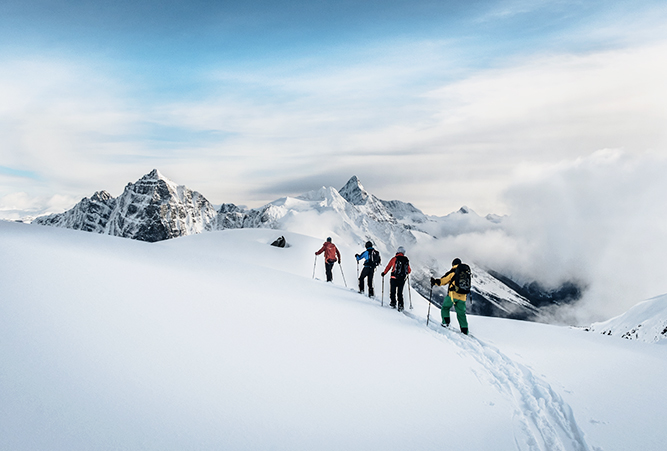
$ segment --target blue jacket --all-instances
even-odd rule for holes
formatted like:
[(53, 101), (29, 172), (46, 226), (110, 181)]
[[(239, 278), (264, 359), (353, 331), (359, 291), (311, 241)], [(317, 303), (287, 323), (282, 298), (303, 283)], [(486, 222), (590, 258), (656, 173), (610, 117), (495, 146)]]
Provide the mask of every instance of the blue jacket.
[(370, 254), (369, 251), (374, 249), (372, 248), (373, 247), (369, 248), (361, 254), (357, 256), (356, 255), (356, 260), (359, 261), (362, 259), (365, 259), (364, 266), (371, 266), (370, 258)]

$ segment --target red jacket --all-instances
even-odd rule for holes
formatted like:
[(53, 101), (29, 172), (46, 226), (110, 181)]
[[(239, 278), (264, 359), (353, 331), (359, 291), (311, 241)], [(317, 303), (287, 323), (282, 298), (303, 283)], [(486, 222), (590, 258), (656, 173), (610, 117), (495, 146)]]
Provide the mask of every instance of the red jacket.
[[(391, 270), (393, 272), (394, 268), (395, 270), (396, 258), (398, 256), (404, 256), (404, 254), (402, 253), (397, 253), (396, 256), (392, 257), (392, 259), (390, 260), (382, 274), (383, 276)], [(408, 263), (408, 274), (412, 273), (411, 272), (411, 269)], [(394, 277), (393, 273), (391, 277)]]
[(318, 250), (314, 255), (318, 255), (324, 252), (325, 259), (328, 261), (332, 260), (336, 261), (336, 260), (340, 261), (340, 254), (338, 250), (334, 244), (330, 242), (325, 242), (320, 250)]

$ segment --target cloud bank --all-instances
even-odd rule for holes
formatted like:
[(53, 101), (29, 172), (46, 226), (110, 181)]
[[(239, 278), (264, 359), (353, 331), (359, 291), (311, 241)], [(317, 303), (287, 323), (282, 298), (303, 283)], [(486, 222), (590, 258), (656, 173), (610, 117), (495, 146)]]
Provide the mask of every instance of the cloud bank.
[(572, 324), (585, 324), (619, 314), (644, 299), (667, 292), (667, 282), (663, 274), (667, 266), (667, 204), (663, 198), (667, 188), (667, 155), (655, 153), (633, 155), (617, 150), (601, 150), (588, 157), (562, 162), (555, 165), (524, 166), (516, 171), (517, 182), (505, 192), (505, 199), (511, 210), (511, 215), (504, 220), (502, 228), (484, 232), (458, 235), (444, 239), (440, 246), (445, 256), (459, 255), (484, 264), (523, 282), (536, 280), (548, 287), (556, 287), (565, 281), (576, 281), (586, 288), (583, 299), (574, 306), (554, 310), (550, 319)]

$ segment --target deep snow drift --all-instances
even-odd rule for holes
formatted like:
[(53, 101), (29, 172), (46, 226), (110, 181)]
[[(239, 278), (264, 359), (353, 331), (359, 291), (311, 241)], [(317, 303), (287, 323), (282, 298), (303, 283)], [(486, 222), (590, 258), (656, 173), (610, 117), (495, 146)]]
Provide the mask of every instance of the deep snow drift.
[[(322, 240), (265, 229), (231, 230), (191, 236), (153, 244), (67, 230), (0, 221), (0, 450), (217, 450), (221, 449), (536, 450), (658, 450), (667, 439), (662, 416), (667, 395), (663, 388), (667, 373), (667, 348), (567, 328), (491, 318), (470, 317), (471, 337), (439, 327), (439, 312), (431, 308), (432, 325), (426, 327), (427, 302), (414, 291), (410, 292), (414, 309), (401, 314), (379, 303), (343, 286), (341, 267), (336, 268), (334, 285), (312, 279), (314, 255)], [(354, 286), (356, 270), (353, 249), (341, 247), (346, 284)], [(278, 249), (267, 244), (283, 233), (291, 246)], [(322, 260), (317, 263), (316, 276), (323, 278)]]

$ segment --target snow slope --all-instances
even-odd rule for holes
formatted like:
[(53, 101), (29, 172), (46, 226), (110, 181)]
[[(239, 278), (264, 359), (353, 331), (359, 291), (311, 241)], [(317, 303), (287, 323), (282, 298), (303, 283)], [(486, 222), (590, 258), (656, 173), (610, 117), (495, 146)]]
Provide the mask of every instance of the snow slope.
[[(418, 450), (658, 450), (667, 438), (661, 423), (667, 394), (662, 389), (667, 371), (667, 347), (615, 339), (574, 329), (500, 319), (470, 317), (471, 336), (441, 328), (434, 308), (429, 328), (424, 324), (429, 304), (414, 291), (409, 293), (414, 309), (402, 314), (345, 287), (338, 267), (334, 285), (312, 279), (314, 255), (322, 240), (269, 229), (228, 230), (152, 243), (0, 221), (0, 450), (217, 450), (221, 449)], [(356, 269), (346, 258), (342, 270), (352, 286)], [(291, 246), (278, 248), (267, 245), (282, 233)], [(315, 277), (323, 278), (323, 268), (319, 260)], [(350, 256), (354, 250), (342, 247), (341, 252)]]
[(608, 335), (616, 336), (628, 339), (637, 340), (649, 343), (655, 343), (666, 344), (667, 332), (667, 295), (662, 295), (637, 304), (625, 313), (609, 320), (592, 324), (588, 330)]

